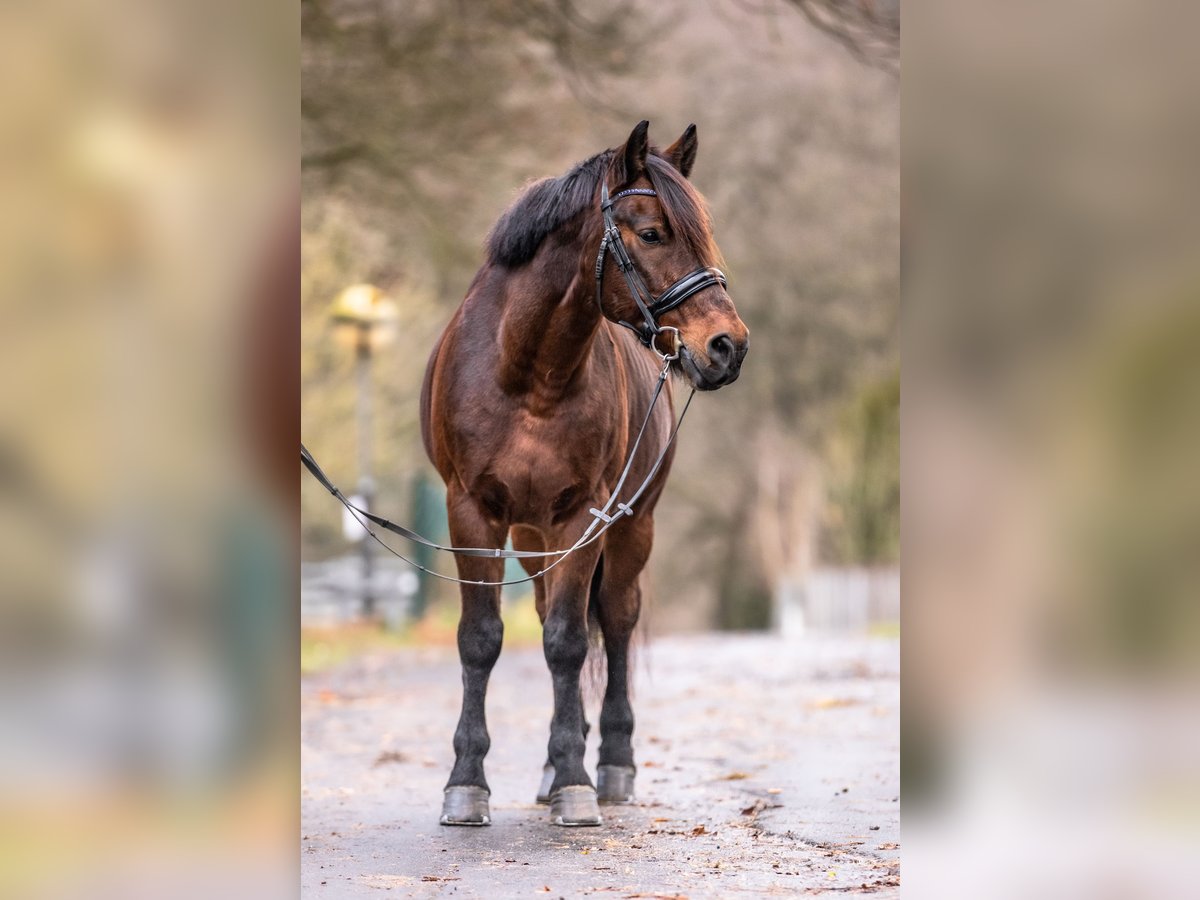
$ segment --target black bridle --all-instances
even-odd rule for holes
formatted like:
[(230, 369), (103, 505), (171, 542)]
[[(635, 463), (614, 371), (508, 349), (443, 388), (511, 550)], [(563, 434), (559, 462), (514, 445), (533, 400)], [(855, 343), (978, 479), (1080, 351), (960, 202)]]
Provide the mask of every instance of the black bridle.
[(654, 345), (654, 338), (665, 330), (675, 331), (676, 346), (673, 352), (678, 353), (679, 338), (678, 330), (669, 326), (665, 328), (658, 324), (659, 317), (678, 306), (698, 292), (718, 284), (724, 287), (728, 285), (724, 273), (714, 267), (701, 267), (677, 280), (656, 299), (635, 267), (612, 216), (612, 206), (619, 199), (632, 195), (657, 196), (656, 190), (648, 188), (631, 188), (618, 192), (610, 198), (606, 183), (601, 184), (601, 207), (605, 227), (596, 262), (596, 300), (603, 316), (603, 281), (606, 253), (611, 249), (616, 262), (626, 281), (631, 295), (643, 318), (643, 323), (637, 325), (618, 319), (619, 324), (633, 331), (643, 344), (661, 353)]

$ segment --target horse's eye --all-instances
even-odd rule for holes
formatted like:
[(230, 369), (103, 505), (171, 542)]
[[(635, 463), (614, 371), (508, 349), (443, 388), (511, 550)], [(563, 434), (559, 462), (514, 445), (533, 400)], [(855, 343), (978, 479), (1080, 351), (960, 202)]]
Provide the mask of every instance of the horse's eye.
[(651, 244), (657, 244), (661, 242), (660, 234), (654, 229), (648, 229), (639, 233), (639, 237), (644, 243)]

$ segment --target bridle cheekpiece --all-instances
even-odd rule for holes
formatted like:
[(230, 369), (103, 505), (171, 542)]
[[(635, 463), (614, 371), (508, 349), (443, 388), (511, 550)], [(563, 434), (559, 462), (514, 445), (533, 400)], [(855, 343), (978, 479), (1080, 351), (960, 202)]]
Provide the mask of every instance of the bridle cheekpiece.
[[(714, 267), (701, 267), (677, 280), (655, 299), (629, 255), (612, 214), (612, 206), (619, 199), (634, 195), (657, 196), (657, 192), (649, 188), (632, 188), (620, 191), (610, 198), (606, 182), (601, 184), (601, 206), (604, 222), (604, 234), (601, 241), (595, 267), (597, 303), (603, 316), (603, 277), (607, 251), (611, 252), (629, 288), (630, 293), (644, 321), (637, 325), (621, 320), (617, 323), (633, 331), (644, 345), (652, 349), (665, 360), (672, 360), (678, 356), (681, 344), (678, 328), (658, 325), (659, 317), (678, 306), (695, 294), (715, 285), (727, 286), (727, 279), (722, 271)], [(674, 331), (675, 346), (670, 356), (656, 347), (655, 338), (664, 331)]]

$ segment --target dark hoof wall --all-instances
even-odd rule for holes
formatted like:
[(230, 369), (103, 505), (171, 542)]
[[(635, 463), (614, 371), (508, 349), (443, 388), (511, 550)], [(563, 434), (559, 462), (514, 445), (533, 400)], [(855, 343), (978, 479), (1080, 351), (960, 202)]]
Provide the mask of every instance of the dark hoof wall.
[(440, 820), (440, 825), (463, 826), (483, 826), (490, 825), (489, 793), (487, 789), (475, 786), (453, 786), (445, 789), (442, 814)]
[(597, 826), (602, 824), (596, 790), (589, 786), (579, 785), (559, 788), (550, 799), (550, 820), (552, 824), (566, 827)]
[(634, 798), (634, 785), (636, 770), (632, 767), (608, 765), (599, 765), (597, 772), (597, 791), (599, 801), (604, 803), (621, 804), (633, 803)]
[(552, 765), (548, 764), (544, 766), (542, 779), (535, 802), (541, 804), (549, 804), (551, 791), (555, 775), (555, 770)]

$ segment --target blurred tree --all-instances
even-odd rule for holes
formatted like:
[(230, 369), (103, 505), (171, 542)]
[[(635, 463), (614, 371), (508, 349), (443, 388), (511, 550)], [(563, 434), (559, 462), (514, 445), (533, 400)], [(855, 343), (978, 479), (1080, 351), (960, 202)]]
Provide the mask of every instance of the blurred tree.
[[(417, 429), (418, 393), (427, 354), (482, 260), (481, 241), (525, 180), (563, 172), (570, 164), (620, 140), (637, 119), (650, 118), (652, 139), (667, 144), (691, 121), (699, 124), (701, 149), (693, 179), (710, 200), (737, 307), (752, 330), (751, 352), (738, 384), (697, 400), (681, 439), (667, 498), (660, 506), (650, 589), (665, 627), (763, 627), (769, 622), (770, 600), (778, 582), (867, 534), (870, 510), (855, 511), (853, 493), (839, 494), (845, 527), (863, 532), (853, 539), (827, 522), (825, 500), (854, 481), (854, 471), (835, 468), (847, 408), (863, 385), (887, 380), (895, 370), (899, 279), (898, 81), (851, 58), (782, 1), (763, 5), (630, 2), (618, 5), (552, 0), (473, 4), (388, 0), (303, 0), (303, 427), (310, 446), (337, 482), (354, 483), (350, 354), (332, 342), (323, 314), (329, 298), (351, 281), (371, 281), (398, 300), (404, 321), (396, 342), (375, 370), (379, 413), (375, 446), (381, 508), (398, 516), (412, 507), (413, 474), (427, 465)], [(342, 553), (338, 508), (307, 482), (302, 494), (306, 554)], [(452, 570), (452, 559), (440, 555), (438, 568)]]
[[(383, 0), (302, 0), (302, 388), (306, 431), (320, 436), (313, 447), (336, 480), (353, 484), (353, 431), (348, 425), (353, 397), (348, 379), (349, 353), (332, 340), (326, 320), (327, 301), (349, 282), (366, 281), (380, 285), (400, 303), (404, 324), (395, 346), (374, 370), (380, 412), (374, 438), (381, 497), (409, 505), (410, 473), (424, 464), (415, 414), (424, 358), (479, 263), (480, 238), (521, 182), (548, 173), (546, 160), (567, 155), (592, 108), (580, 103), (602, 74), (611, 80), (629, 61), (654, 24), (621, 5), (584, 17), (569, 0), (523, 0), (514, 4)], [(337, 511), (306, 487), (305, 538), (309, 551), (342, 549)], [(628, 115), (601, 111), (601, 117), (628, 119)]]
[(900, 472), (900, 432), (899, 428), (900, 382), (898, 373), (867, 386), (848, 406), (831, 441), (827, 459), (830, 486), (822, 527), (822, 557), (829, 562), (844, 564), (874, 565), (899, 562)]
[(433, 0), (302, 0), (302, 168), (306, 198), (339, 198), (367, 225), (394, 235), (392, 242), (431, 260), (425, 274), (439, 294), (450, 272), (474, 264), (475, 241), (462, 240), (473, 233), (478, 207), (461, 202), (463, 184), (488, 192), (499, 184), (511, 191), (512, 170), (543, 156), (558, 134), (568, 136), (570, 120), (559, 115), (578, 95), (586, 95), (597, 77), (618, 72), (629, 64), (650, 29), (644, 17), (633, 15), (626, 3), (613, 6), (597, 17), (584, 17), (570, 0), (524, 0), (502, 3), (437, 2)]
[(900, 65), (900, 0), (786, 0), (803, 13), (804, 17), (819, 30), (835, 39), (860, 61), (898, 74)]

